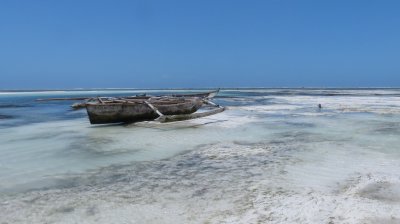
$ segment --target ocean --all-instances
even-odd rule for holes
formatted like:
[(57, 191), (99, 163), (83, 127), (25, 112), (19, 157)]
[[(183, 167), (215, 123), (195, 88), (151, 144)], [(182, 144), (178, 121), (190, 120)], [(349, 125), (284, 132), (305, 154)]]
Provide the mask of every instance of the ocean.
[(66, 91), (0, 91), (0, 223), (400, 223), (400, 89), (333, 89), (283, 88), (279, 89), (223, 89), (213, 101), (228, 108), (222, 113), (199, 119), (170, 123), (143, 122), (123, 125), (90, 125), (85, 110), (70, 110), (71, 101), (35, 102), (36, 98), (91, 96), (112, 96), (135, 95), (139, 93), (156, 94), (168, 94), (172, 92), (190, 92), (203, 90), (142, 90), (118, 89)]

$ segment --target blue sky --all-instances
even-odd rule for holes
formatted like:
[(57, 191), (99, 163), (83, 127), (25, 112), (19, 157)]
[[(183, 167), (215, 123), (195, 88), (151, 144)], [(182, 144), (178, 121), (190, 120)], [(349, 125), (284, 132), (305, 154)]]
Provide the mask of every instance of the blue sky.
[(400, 87), (400, 1), (379, 0), (246, 0), (211, 0), (153, 1), (149, 0), (133, 1), (88, 1), (2, 0), (0, 4), (0, 89), (81, 88), (126, 87), (138, 88), (177, 87), (269, 87)]

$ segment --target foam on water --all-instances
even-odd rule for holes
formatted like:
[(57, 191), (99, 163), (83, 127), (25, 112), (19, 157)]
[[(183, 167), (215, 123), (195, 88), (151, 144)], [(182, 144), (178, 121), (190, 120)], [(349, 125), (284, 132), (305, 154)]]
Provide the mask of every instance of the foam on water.
[(386, 97), (382, 101), (382, 97), (376, 96), (363, 96), (359, 97), (355, 96), (334, 96), (330, 97), (322, 96), (302, 96), (288, 97), (276, 97), (276, 100), (285, 101), (287, 104), (300, 106), (304, 107), (308, 107), (311, 105), (315, 105), (322, 104), (324, 109), (339, 111), (344, 112), (369, 112), (385, 114), (400, 114), (400, 97)]
[[(229, 91), (220, 95), (230, 97), (217, 100), (230, 103), (228, 111), (208, 118), (167, 124), (147, 122), (123, 126), (90, 126), (84, 118), (39, 123), (0, 129), (0, 154), (2, 201), (0, 205), (0, 221), (10, 223), (398, 223), (400, 216), (400, 138), (400, 116), (398, 98), (391, 96), (377, 96), (373, 94), (395, 95), (398, 90), (353, 90), (345, 91), (335, 90), (339, 96), (328, 96), (332, 92), (325, 91), (326, 96), (306, 96), (308, 92), (290, 96), (270, 96), (275, 90), (257, 90), (256, 94), (267, 94), (263, 96), (250, 96), (253, 92), (246, 89), (246, 96), (237, 95), (231, 98)], [(315, 107), (319, 103), (323, 104), (322, 111)], [(351, 110), (340, 109), (352, 106)]]
[[(48, 179), (55, 175), (69, 173), (74, 173), (96, 168), (135, 161), (144, 161), (164, 159), (185, 151), (191, 150), (199, 145), (222, 142), (258, 139), (266, 134), (255, 127), (247, 125), (255, 120), (249, 116), (238, 117), (233, 111), (227, 111), (226, 113), (191, 121), (162, 124), (149, 122), (145, 122), (126, 126), (117, 125), (103, 126), (90, 126), (86, 120), (80, 119), (33, 124), (4, 129), (0, 129), (0, 139), (2, 146), (0, 153), (0, 191), (14, 191), (20, 188), (25, 189), (43, 187), (41, 183), (49, 184), (43, 179)], [(246, 136), (251, 133), (251, 138)]]

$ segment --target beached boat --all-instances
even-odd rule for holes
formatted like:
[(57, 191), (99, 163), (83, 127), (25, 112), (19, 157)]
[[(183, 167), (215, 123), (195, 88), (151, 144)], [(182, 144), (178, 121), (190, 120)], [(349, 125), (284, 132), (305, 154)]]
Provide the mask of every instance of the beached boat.
[[(103, 97), (87, 98), (83, 97), (69, 98), (56, 98), (38, 99), (37, 101), (77, 100), (83, 100), (83, 102), (79, 102), (72, 105), (72, 109), (81, 109), (86, 108), (89, 119), (91, 124), (127, 123), (150, 120), (155, 120), (161, 122), (167, 122), (192, 119), (208, 116), (224, 111), (226, 109), (210, 101), (220, 90), (214, 90), (216, 91), (186, 94), (177, 94), (162, 96), (150, 96), (143, 94), (134, 96), (118, 97)], [(203, 110), (202, 112), (194, 113), (205, 104), (215, 108), (211, 110)]]
[[(151, 97), (149, 98), (141, 99), (135, 98), (131, 99), (125, 98), (97, 98), (89, 101), (85, 105), (89, 118), (91, 124), (127, 123), (150, 120), (156, 120), (162, 122), (167, 122), (180, 120), (184, 120), (202, 117), (222, 112), (224, 108), (214, 104), (206, 99), (198, 97)], [(216, 109), (194, 114), (204, 103), (217, 107)]]

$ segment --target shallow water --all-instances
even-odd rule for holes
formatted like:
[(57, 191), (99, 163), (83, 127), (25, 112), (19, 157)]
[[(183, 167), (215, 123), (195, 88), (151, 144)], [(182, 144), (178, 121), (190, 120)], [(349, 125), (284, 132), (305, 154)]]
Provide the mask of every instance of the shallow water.
[[(228, 110), (220, 114), (196, 120), (164, 124), (145, 122), (128, 125), (90, 126), (84, 111), (69, 111), (69, 102), (35, 103), (34, 98), (69, 96), (118, 95), (136, 95), (139, 90), (110, 90), (62, 92), (9, 92), (0, 94), (0, 166), (0, 221), (11, 223), (330, 223), (398, 223), (400, 215), (400, 89), (234, 89), (222, 90), (215, 100), (219, 104), (228, 106)], [(163, 90), (146, 90), (150, 93), (161, 94)], [(318, 109), (317, 104), (322, 104), (322, 109)]]

